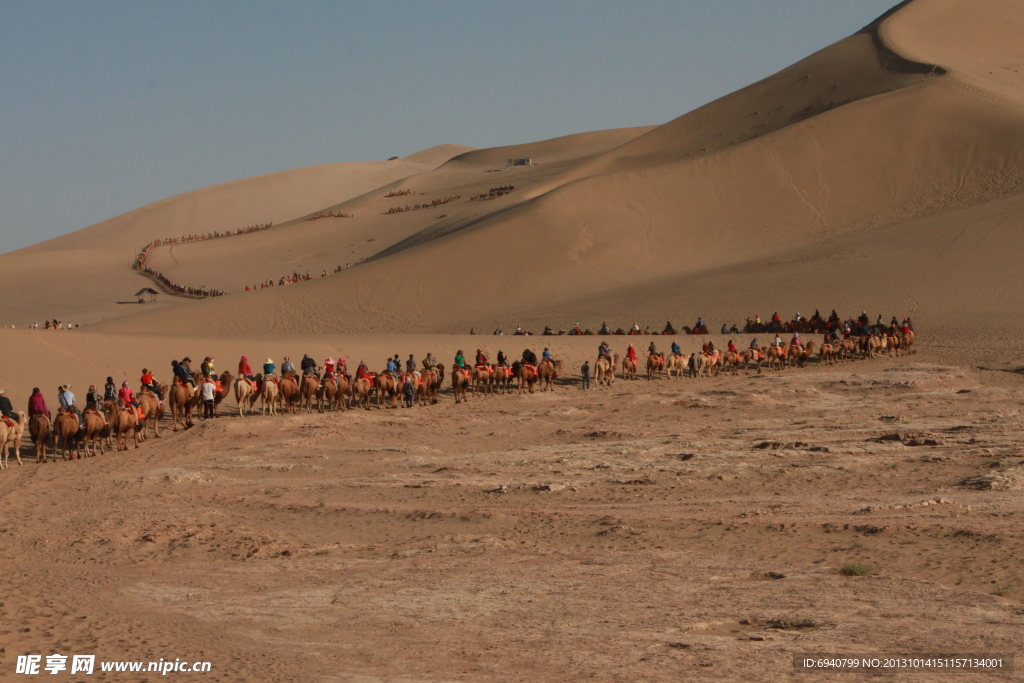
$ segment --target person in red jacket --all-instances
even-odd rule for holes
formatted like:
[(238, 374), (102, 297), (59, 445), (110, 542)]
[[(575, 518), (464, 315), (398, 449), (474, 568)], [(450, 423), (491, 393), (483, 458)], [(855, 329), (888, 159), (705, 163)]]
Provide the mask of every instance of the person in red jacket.
[(155, 395), (161, 403), (163, 400), (163, 395), (152, 373), (148, 369), (144, 368), (142, 369), (143, 374), (140, 380), (143, 389), (147, 389)]
[(247, 358), (249, 357), (242, 355), (238, 367), (238, 375), (252, 380), (254, 378), (254, 374)]
[(118, 398), (124, 401), (125, 404), (133, 406), (137, 408), (138, 404), (134, 393), (130, 387), (128, 382), (124, 381), (121, 388), (118, 393)]
[(52, 417), (50, 412), (47, 407), (46, 402), (39, 388), (34, 388), (28, 402), (28, 412), (29, 416), (42, 414), (48, 417)]
[(637, 354), (635, 349), (631, 343), (628, 347), (626, 356), (635, 363), (637, 362)]

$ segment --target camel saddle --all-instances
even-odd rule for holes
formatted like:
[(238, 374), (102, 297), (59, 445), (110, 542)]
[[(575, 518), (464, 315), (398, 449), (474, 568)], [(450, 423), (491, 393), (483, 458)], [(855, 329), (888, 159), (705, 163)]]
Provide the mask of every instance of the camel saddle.
[(6, 416), (0, 416), (0, 421), (6, 424), (11, 428), (15, 428), (19, 425)]

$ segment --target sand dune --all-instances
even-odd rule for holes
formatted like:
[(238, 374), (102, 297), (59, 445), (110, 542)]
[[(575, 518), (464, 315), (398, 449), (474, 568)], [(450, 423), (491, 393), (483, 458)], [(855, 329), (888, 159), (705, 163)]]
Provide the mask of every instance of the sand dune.
[[(1019, 73), (1010, 61), (1021, 52), (1013, 30), (1023, 11), (1014, 3), (958, 3), (917, 0), (857, 34), (757, 84), (646, 133), (638, 129), (599, 154), (593, 136), (537, 144), (557, 147), (551, 163), (505, 173), (480, 173), (480, 168), (510, 155), (509, 149), (466, 153), (408, 184), (425, 200), (448, 194), (470, 195), (489, 185), (516, 184), (516, 192), (485, 206), (466, 201), (398, 216), (372, 215), (388, 206), (379, 196), (345, 204), (368, 220), (343, 248), (369, 260), (338, 275), (295, 287), (195, 305), (183, 327), (238, 332), (257, 314), (275, 331), (454, 331), (538, 319), (538, 312), (577, 310), (585, 302), (602, 301), (602, 317), (629, 317), (639, 300), (646, 310), (738, 313), (732, 286), (718, 274), (747, 269), (745, 301), (796, 300), (812, 292), (823, 306), (850, 305), (880, 296), (934, 321), (987, 305), (989, 270), (960, 268), (964, 279), (936, 278), (925, 296), (920, 285), (935, 269), (933, 246), (943, 241), (922, 220), (963, 215), (941, 224), (960, 226), (956, 249), (982, 265), (1017, 247), (1013, 230), (985, 231), (967, 214), (950, 213), (1015, 197), (1024, 185), (1024, 110), (1014, 102)], [(829, 254), (859, 243), (866, 273), (889, 260), (893, 244), (921, 239), (882, 280), (851, 284), (842, 270), (795, 282), (796, 292), (776, 292), (773, 277), (791, 281), (800, 270), (784, 266), (808, 253)], [(686, 302), (688, 295), (664, 283), (701, 281), (699, 306)], [(1020, 225), (1012, 200), (1006, 207), (1002, 225)], [(324, 262), (342, 250), (337, 241), (323, 240)], [(202, 277), (181, 258), (180, 273)], [(171, 319), (153, 314), (144, 324), (160, 324)], [(1005, 288), (1007, 303), (1019, 308), (1021, 302)], [(141, 320), (117, 322), (116, 329), (130, 329)], [(323, 309), (337, 313), (331, 318), (310, 314)], [(575, 145), (580, 156), (566, 160)]]

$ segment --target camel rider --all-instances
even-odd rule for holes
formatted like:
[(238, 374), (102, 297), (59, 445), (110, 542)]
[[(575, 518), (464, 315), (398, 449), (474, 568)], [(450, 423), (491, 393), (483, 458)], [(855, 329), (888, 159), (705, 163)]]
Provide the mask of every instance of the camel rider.
[(599, 334), (606, 335), (611, 333), (610, 327), (608, 326), (606, 322), (603, 322)]
[(333, 378), (335, 374), (335, 362), (333, 358), (329, 357), (324, 360), (324, 379)]
[(51, 414), (47, 407), (46, 402), (39, 388), (33, 388), (33, 391), (28, 401), (28, 413), (29, 417), (36, 415), (45, 415), (52, 418)]
[(195, 393), (195, 383), (193, 378), (185, 365), (176, 361), (172, 361), (172, 373), (179, 383), (189, 388), (190, 395)]
[(730, 334), (739, 334), (740, 330), (737, 325), (733, 323), (729, 331)]
[(720, 329), (720, 334), (723, 335), (728, 335), (729, 331), (728, 327), (726, 323), (723, 323), (721, 328)]
[(130, 387), (127, 381), (124, 381), (121, 388), (118, 393), (118, 398), (124, 401), (126, 406), (131, 406), (137, 409), (139, 405), (134, 393)]
[(164, 398), (154, 377), (146, 368), (143, 368), (143, 373), (140, 380), (143, 389), (147, 389), (156, 396), (161, 403), (163, 402)]
[(75, 396), (70, 390), (70, 386), (66, 384), (58, 387), (58, 398), (60, 406), (67, 413), (75, 415), (79, 419), (80, 426), (84, 426), (84, 423), (81, 412), (75, 404)]
[(698, 329), (702, 329), (706, 327), (706, 324), (702, 317), (698, 317), (697, 323), (696, 323), (695, 327)]
[(386, 366), (386, 372), (393, 377), (397, 378), (399, 370), (399, 367), (394, 358), (388, 358)]
[(505, 355), (502, 350), (499, 350), (497, 354), (497, 361), (499, 366), (506, 367), (508, 366), (508, 361)]
[(543, 336), (552, 336), (553, 332), (550, 326), (546, 324), (542, 333)]
[(549, 350), (546, 346), (542, 353), (542, 362), (553, 366), (553, 359)]
[(112, 378), (108, 376), (106, 380), (105, 388), (104, 393), (104, 400), (116, 400), (117, 394), (117, 386), (114, 382)]
[(537, 355), (528, 348), (523, 351), (522, 357), (522, 363), (532, 366), (537, 366)]
[(732, 353), (737, 353), (737, 349), (733, 340), (729, 340), (727, 348), (728, 351)]
[(637, 354), (635, 349), (632, 344), (629, 344), (627, 349), (626, 358), (630, 360), (636, 365), (637, 359)]
[(777, 332), (776, 335), (772, 345), (777, 347), (781, 349), (783, 345), (783, 342), (781, 338)]
[(665, 327), (663, 331), (663, 334), (674, 334), (675, 332), (674, 328), (672, 326), (670, 321), (667, 321)]
[(661, 355), (658, 351), (655, 343), (653, 339), (649, 345), (648, 351), (649, 355), (661, 356)]
[(10, 400), (5, 394), (4, 390), (0, 389), (0, 413), (3, 417), (16, 420), (17, 416), (15, 415), (13, 406)]
[(315, 374), (316, 364), (314, 360), (307, 354), (305, 354), (300, 364), (300, 368), (303, 374)]
[(681, 348), (677, 341), (673, 341), (671, 345), (671, 351), (672, 355), (677, 356), (681, 356)]
[(416, 371), (417, 367), (415, 359), (413, 354), (410, 354), (409, 358), (406, 362), (406, 372), (410, 373)]
[[(85, 411), (93, 410), (98, 412), (102, 399), (97, 389), (96, 385), (90, 385), (87, 394), (86, 400), (87, 400)], [(0, 395), (0, 406), (2, 406), (3, 397)]]
[(606, 342), (602, 341), (598, 348), (599, 358), (605, 358), (610, 361), (611, 359), (611, 352), (610, 348)]
[(365, 360), (361, 360), (357, 369), (356, 378), (359, 379), (369, 379), (372, 383), (372, 378), (369, 373)]
[(244, 378), (254, 381), (254, 374), (247, 356), (242, 355), (238, 365), (238, 374), (240, 378)]
[(488, 366), (488, 361), (486, 356), (481, 349), (478, 349), (476, 355), (476, 366)]
[(458, 350), (454, 359), (454, 363), (456, 367), (462, 369), (466, 368), (466, 361), (464, 356), (462, 350)]
[(635, 323), (634, 324), (630, 329), (631, 334), (639, 334), (640, 332), (639, 324)]
[(758, 338), (753, 338), (750, 343), (749, 349), (758, 350), (760, 349), (759, 345)]
[(762, 322), (759, 314), (756, 314), (754, 320), (754, 321), (756, 325), (760, 325)]
[(432, 370), (436, 363), (436, 359), (429, 351), (423, 360), (421, 361), (424, 369), (427, 370)]
[(255, 383), (256, 391), (260, 391), (262, 388), (262, 382), (272, 381), (279, 386), (278, 378), (275, 376), (276, 366), (271, 358), (267, 358), (263, 365), (262, 381), (258, 380)]
[(289, 356), (285, 356), (281, 368), (282, 372), (282, 376), (284, 376), (288, 373), (295, 373), (295, 367)]
[(802, 347), (802, 341), (799, 332), (795, 332), (793, 337), (790, 343), (792, 347), (793, 346)]
[(200, 369), (202, 375), (205, 376), (213, 377), (215, 373), (214, 366), (214, 361), (211, 356), (207, 356), (201, 364)]

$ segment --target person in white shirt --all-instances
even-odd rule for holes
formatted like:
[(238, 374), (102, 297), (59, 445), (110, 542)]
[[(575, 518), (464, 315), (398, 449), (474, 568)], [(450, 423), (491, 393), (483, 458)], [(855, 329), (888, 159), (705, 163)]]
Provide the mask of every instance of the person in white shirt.
[(215, 417), (216, 385), (211, 377), (207, 376), (204, 381), (201, 387), (201, 394), (203, 403), (204, 415), (204, 419)]

